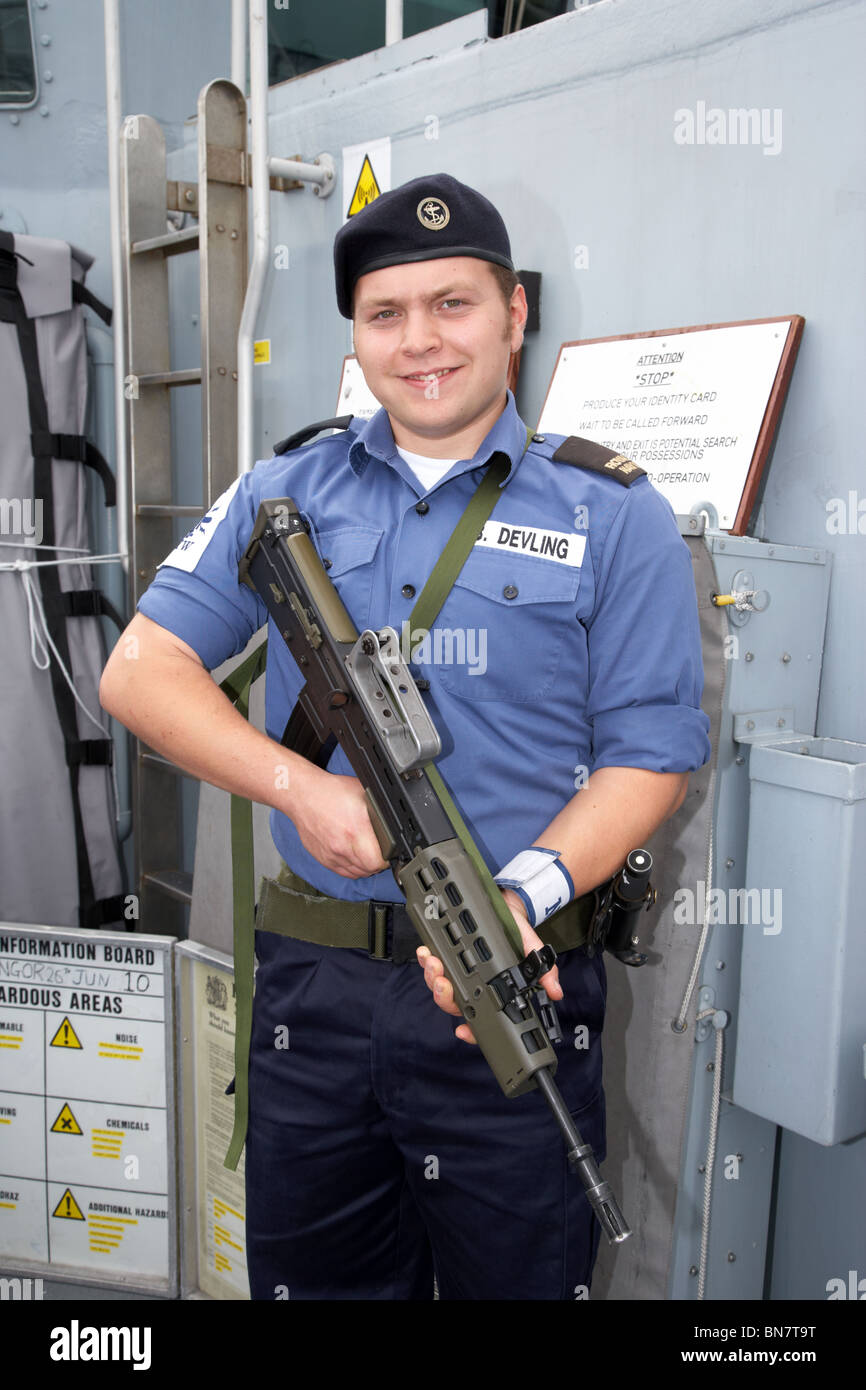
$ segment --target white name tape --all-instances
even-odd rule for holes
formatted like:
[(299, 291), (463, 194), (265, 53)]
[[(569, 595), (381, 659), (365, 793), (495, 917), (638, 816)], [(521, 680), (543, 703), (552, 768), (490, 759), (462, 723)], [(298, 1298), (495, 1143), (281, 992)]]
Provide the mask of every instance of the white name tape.
[(572, 567), (581, 567), (586, 544), (586, 537), (578, 533), (549, 530), (542, 528), (489, 520), (485, 525), (476, 544), (497, 550), (522, 553), (548, 559)]
[(240, 482), (238, 477), (215, 502), (210, 510), (171, 552), (157, 568), (168, 566), (188, 572), (194, 571), (201, 557), (211, 540), (218, 524), (227, 511), (229, 505)]

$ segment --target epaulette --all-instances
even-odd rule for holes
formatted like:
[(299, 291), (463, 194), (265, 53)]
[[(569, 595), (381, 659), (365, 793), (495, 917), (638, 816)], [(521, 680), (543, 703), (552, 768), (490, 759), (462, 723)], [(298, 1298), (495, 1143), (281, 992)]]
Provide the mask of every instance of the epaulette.
[(302, 429), (286, 439), (279, 442), (274, 446), (274, 456), (283, 455), (299, 447), (324, 430), (329, 429), (338, 429), (345, 430), (354, 418), (351, 414), (340, 417), (316, 422)]
[(553, 460), (588, 469), (605, 475), (628, 487), (640, 477), (646, 475), (646, 471), (625, 456), (594, 441), (576, 436), (566, 438), (553, 455)]

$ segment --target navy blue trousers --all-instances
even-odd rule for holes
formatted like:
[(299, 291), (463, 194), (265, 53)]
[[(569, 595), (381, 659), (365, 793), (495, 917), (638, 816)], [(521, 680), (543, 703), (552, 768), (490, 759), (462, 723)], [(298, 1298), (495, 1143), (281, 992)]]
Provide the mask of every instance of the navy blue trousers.
[[(257, 972), (250, 1065), (250, 1117), (246, 1148), (247, 1259), (253, 1299), (431, 1300), (435, 1275), (441, 1300), (575, 1299), (589, 1286), (600, 1230), (578, 1179), (569, 1169), (563, 1139), (547, 1104), (538, 1092), (506, 1100), (479, 1049), (454, 1037), (459, 1021), (436, 1007), (418, 965), (372, 961), (363, 951), (323, 947), (257, 931)], [(605, 1000), (604, 965), (578, 948), (558, 957), (565, 999), (556, 1006), (562, 1031), (556, 1080), (581, 1131), (601, 1163), (605, 1150), (600, 1036)]]

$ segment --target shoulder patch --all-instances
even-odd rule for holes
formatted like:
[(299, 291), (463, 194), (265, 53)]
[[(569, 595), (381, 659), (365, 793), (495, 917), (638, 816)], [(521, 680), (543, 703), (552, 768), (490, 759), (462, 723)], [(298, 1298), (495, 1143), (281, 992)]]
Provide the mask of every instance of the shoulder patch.
[(352, 414), (313, 423), (278, 443), (274, 447), (274, 456), (283, 455), (301, 446), (321, 432), (327, 429), (346, 429), (354, 418)]
[(553, 460), (588, 469), (610, 477), (625, 486), (629, 486), (641, 476), (646, 476), (646, 471), (625, 456), (594, 441), (576, 436), (571, 436), (562, 443), (553, 455)]

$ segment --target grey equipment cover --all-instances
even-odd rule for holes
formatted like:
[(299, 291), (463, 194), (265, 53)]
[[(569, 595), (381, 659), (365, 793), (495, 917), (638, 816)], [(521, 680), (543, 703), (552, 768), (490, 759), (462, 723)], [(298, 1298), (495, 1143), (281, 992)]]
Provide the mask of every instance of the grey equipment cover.
[[(89, 551), (86, 505), (88, 474), (107, 505), (114, 505), (114, 478), (100, 453), (83, 437), (88, 389), (84, 303), (110, 322), (110, 313), (83, 286), (92, 258), (61, 241), (0, 232), (0, 577), (0, 628), (3, 634), (0, 699), (0, 920), (88, 928), (124, 921), (123, 874), (118, 844), (109, 721), (98, 700), (98, 682), (106, 658), (100, 614), (122, 621), (95, 585), (94, 567), (73, 563), (17, 567), (14, 563), (68, 559), (71, 550)], [(70, 674), (75, 696), (60, 669), (60, 660)]]

